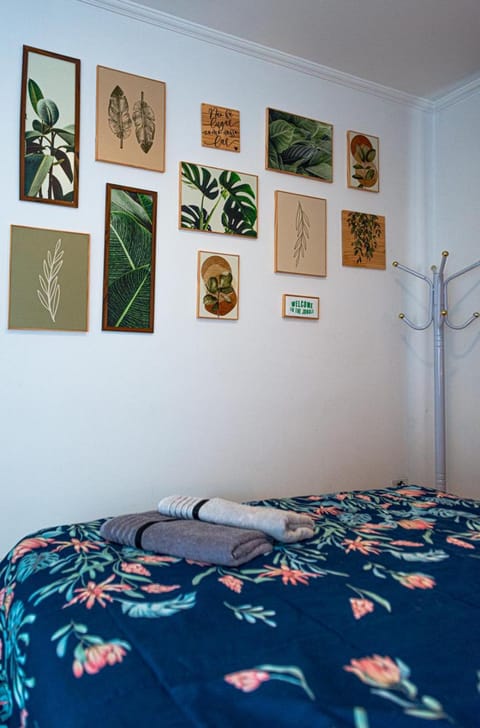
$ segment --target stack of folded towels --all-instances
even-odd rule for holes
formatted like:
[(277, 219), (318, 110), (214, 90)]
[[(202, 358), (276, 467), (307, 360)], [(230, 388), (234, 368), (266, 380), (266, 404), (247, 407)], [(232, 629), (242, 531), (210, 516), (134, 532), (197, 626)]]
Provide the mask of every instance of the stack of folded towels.
[(218, 498), (207, 499), (173, 495), (159, 501), (158, 510), (115, 517), (103, 522), (100, 533), (107, 540), (168, 555), (226, 566), (238, 566), (258, 556), (270, 553), (273, 548), (273, 540), (290, 543), (310, 538), (314, 535), (314, 520), (306, 514), (263, 506), (252, 506)]

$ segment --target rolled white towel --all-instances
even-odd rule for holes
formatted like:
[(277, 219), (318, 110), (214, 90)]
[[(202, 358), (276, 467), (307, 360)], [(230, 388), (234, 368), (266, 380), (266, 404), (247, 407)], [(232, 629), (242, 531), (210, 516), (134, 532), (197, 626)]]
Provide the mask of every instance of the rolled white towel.
[(291, 543), (310, 538), (314, 535), (315, 525), (313, 519), (306, 514), (264, 506), (252, 506), (216, 497), (208, 499), (204, 499), (191, 496), (173, 495), (161, 499), (158, 504), (158, 510), (161, 514), (180, 519), (196, 519), (216, 524), (234, 526), (242, 528), (259, 530), (282, 542)]

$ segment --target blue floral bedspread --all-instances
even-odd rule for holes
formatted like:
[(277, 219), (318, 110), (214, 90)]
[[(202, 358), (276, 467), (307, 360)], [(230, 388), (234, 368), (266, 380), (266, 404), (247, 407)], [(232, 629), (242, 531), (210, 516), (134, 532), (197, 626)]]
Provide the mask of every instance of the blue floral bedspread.
[(472, 728), (480, 727), (480, 503), (414, 485), (395, 488), (266, 500), (255, 503), (312, 513), (317, 525), (315, 538), (298, 544), (276, 545), (272, 554), (252, 560), (241, 568), (224, 568), (116, 545), (100, 539), (99, 528), (103, 520), (45, 529), (20, 541), (0, 564), (0, 725), (12, 728), (64, 728), (179, 727), (231, 728), (301, 726), (317, 728), (389, 728), (433, 725)]

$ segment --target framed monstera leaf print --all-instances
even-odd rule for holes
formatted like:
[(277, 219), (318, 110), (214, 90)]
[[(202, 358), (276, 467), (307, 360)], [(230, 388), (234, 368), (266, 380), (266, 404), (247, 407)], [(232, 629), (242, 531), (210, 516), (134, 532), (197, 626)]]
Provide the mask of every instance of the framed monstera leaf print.
[(96, 160), (119, 164), (161, 172), (165, 172), (165, 120), (166, 86), (164, 82), (131, 74), (97, 65), (96, 151)]

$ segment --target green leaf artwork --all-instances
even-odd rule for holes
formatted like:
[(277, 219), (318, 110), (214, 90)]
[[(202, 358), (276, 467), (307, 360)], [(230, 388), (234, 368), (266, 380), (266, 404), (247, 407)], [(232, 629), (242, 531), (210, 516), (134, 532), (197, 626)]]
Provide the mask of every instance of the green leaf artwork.
[(154, 284), (155, 242), (156, 193), (143, 190), (107, 185), (107, 203), (108, 225), (106, 236), (104, 290), (103, 330), (112, 330), (153, 332), (153, 306)]
[(252, 237), (257, 237), (257, 176), (181, 162), (181, 195), (180, 228)]
[(80, 61), (24, 47), (22, 117), (25, 121), (21, 131), (22, 158), (20, 186), (20, 199), (31, 200), (78, 206), (77, 171), (79, 148), (78, 125), (79, 112), (78, 83)]
[(333, 182), (333, 125), (273, 109), (267, 109), (267, 153), (266, 168), (270, 170), (295, 174), (328, 182)]

